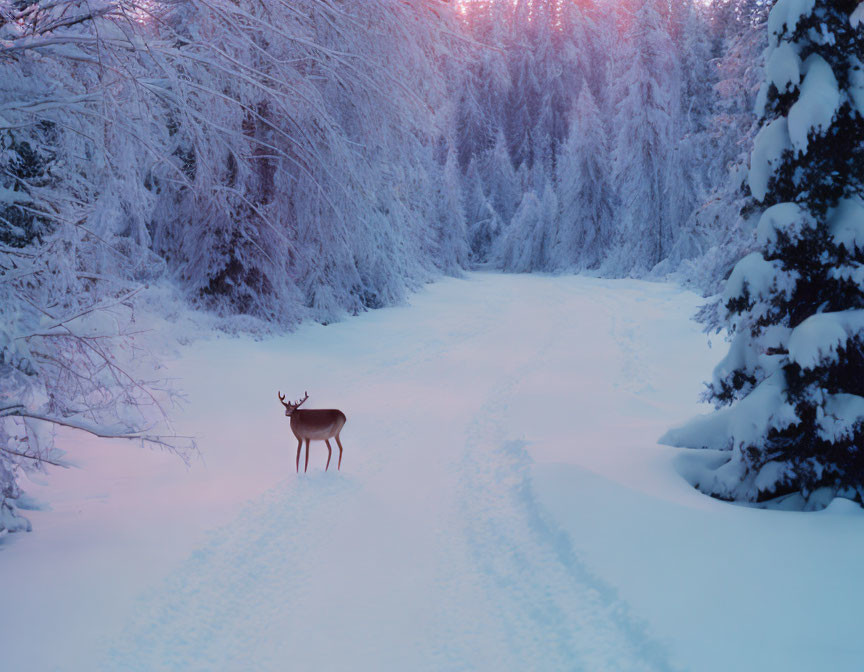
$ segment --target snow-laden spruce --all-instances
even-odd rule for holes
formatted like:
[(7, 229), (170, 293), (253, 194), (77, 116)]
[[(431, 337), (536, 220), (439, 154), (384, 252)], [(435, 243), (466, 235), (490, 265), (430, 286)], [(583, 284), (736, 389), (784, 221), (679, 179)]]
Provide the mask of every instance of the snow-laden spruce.
[(638, 4), (615, 55), (615, 82), (612, 94), (615, 100), (613, 180), (619, 191), (620, 205), (619, 224), (614, 248), (606, 262), (607, 273), (614, 275), (644, 275), (667, 256), (672, 246), (677, 223), (672, 221), (674, 203), (681, 183), (674, 169), (675, 146), (674, 127), (677, 100), (675, 91), (679, 76), (673, 43), (659, 1), (650, 0)]
[(583, 82), (570, 122), (570, 132), (556, 167), (559, 194), (560, 220), (559, 232), (551, 254), (553, 267), (557, 269), (596, 269), (613, 241), (614, 230), (613, 226), (616, 195), (612, 186), (607, 133), (598, 107), (587, 82)]
[(781, 498), (808, 508), (819, 508), (836, 495), (864, 502), (864, 273), (864, 113), (855, 90), (861, 80), (864, 34), (857, 19), (858, 2), (831, 0), (778, 0), (768, 19), (769, 41), (765, 80), (756, 105), (764, 121), (752, 153), (749, 185), (760, 215), (756, 230), (759, 250), (744, 257), (730, 274), (722, 299), (731, 340), (730, 351), (717, 367), (708, 394), (722, 409), (668, 433), (660, 440), (673, 445), (731, 451), (728, 462), (699, 480), (699, 488), (721, 498), (758, 502)]

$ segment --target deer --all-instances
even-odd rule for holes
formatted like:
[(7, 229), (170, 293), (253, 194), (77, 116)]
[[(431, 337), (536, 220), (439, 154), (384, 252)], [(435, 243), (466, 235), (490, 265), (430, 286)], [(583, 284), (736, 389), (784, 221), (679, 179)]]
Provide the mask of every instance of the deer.
[(337, 469), (341, 470), (341, 463), (343, 447), (340, 440), (340, 432), (347, 419), (345, 415), (340, 410), (332, 409), (298, 409), (309, 397), (308, 392), (304, 393), (304, 398), (294, 403), (285, 403), (285, 395), (278, 391), (277, 396), (285, 408), (285, 415), (290, 418), (290, 426), (293, 433), (298, 440), (296, 463), (296, 469), (299, 474), (299, 462), (302, 445), (305, 440), (306, 446), (306, 453), (304, 473), (308, 470), (309, 454), (309, 445), (311, 440), (324, 440), (328, 449), (328, 456), (325, 471), (329, 470), (329, 465), (332, 454), (332, 449), (329, 440), (334, 437), (339, 448), (339, 457)]

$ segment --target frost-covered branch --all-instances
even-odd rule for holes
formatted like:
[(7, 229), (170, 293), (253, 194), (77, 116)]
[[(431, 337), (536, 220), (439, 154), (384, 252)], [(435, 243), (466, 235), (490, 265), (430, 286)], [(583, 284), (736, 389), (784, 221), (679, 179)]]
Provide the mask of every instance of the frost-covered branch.
[(155, 375), (154, 335), (139, 322), (149, 283), (178, 283), (190, 299), (240, 324), (289, 326), (308, 316), (324, 321), (393, 301), (438, 270), (456, 270), (464, 257), (464, 238), (449, 212), (458, 209), (458, 192), (447, 205), (434, 198), (441, 184), (459, 190), (445, 140), (451, 112), (448, 100), (448, 59), (460, 50), (450, 8), (436, 2), (295, 0), (44, 0), (40, 2), (0, 2), (0, 444), (0, 520), (10, 520), (21, 472), (55, 462), (52, 427), (74, 427), (100, 437), (142, 440), (186, 455), (192, 444), (171, 429), (169, 418), (174, 395)]

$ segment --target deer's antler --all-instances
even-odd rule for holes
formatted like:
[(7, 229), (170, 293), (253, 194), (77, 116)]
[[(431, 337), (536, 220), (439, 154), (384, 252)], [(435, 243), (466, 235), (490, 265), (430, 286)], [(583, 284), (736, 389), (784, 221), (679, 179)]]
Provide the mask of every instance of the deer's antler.
[(280, 390), (279, 392), (278, 390), (277, 395), (280, 401), (285, 407), (286, 409), (290, 408), (290, 404), (286, 403), (285, 400), (285, 395), (282, 394)]
[(309, 397), (308, 392), (304, 392), (304, 398), (300, 400), (293, 404), (293, 405), (295, 409), (305, 402), (308, 398)]

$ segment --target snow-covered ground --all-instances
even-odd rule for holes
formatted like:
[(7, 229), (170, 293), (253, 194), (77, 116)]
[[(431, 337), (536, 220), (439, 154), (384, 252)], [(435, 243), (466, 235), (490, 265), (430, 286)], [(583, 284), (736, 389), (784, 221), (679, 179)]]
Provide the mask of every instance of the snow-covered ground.
[[(167, 366), (191, 397), (178, 429), (198, 435), (202, 458), (188, 470), (172, 456), (75, 435), (61, 437), (79, 469), (55, 470), (28, 489), (51, 509), (30, 512), (34, 533), (6, 538), (0, 548), (5, 581), (0, 626), (0, 669), (16, 671), (67, 670), (768, 670), (859, 670), (864, 648), (857, 608), (863, 602), (864, 514), (840, 501), (814, 515), (724, 505), (693, 490), (680, 475), (697, 456), (655, 444), (658, 435), (701, 410), (694, 400), (724, 346), (710, 350), (691, 317), (699, 297), (670, 285), (584, 278), (474, 274), (429, 286), (403, 307), (376, 311), (326, 327), (309, 324), (290, 336), (259, 341), (223, 338), (196, 342)], [(327, 448), (315, 442), (308, 474), (294, 474), (295, 443), (276, 396), (277, 388), (296, 398), (308, 389), (310, 407), (339, 407), (347, 413), (342, 471), (323, 472)]]

